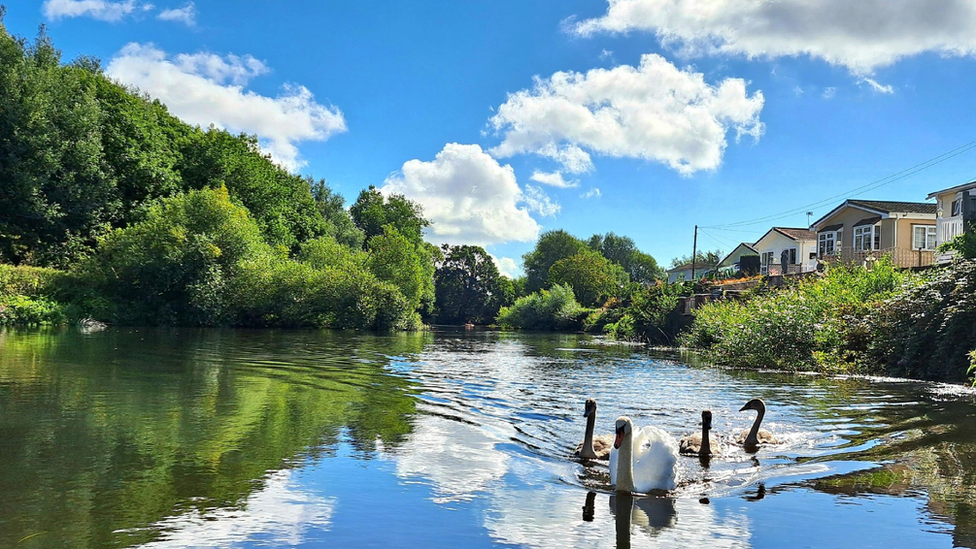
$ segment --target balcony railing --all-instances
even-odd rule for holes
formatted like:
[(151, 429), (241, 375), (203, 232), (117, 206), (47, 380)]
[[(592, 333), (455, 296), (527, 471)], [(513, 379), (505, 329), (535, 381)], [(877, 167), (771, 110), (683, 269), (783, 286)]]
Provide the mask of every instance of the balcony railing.
[[(772, 276), (776, 276), (784, 274), (784, 264), (775, 263), (774, 264), (762, 265), (761, 268), (761, 274)], [(802, 272), (802, 264), (785, 264), (785, 274), (797, 274)]]
[(879, 259), (886, 255), (890, 256), (895, 266), (904, 267), (926, 266), (933, 264), (935, 257), (935, 251), (911, 250), (903, 248), (889, 248), (880, 250), (864, 251), (859, 251), (848, 249), (842, 249), (840, 253), (821, 257), (826, 262), (841, 262), (858, 264), (862, 265)]
[(941, 244), (950, 241), (963, 232), (963, 222), (960, 216), (945, 218), (940, 219), (938, 224), (937, 235), (938, 244)]

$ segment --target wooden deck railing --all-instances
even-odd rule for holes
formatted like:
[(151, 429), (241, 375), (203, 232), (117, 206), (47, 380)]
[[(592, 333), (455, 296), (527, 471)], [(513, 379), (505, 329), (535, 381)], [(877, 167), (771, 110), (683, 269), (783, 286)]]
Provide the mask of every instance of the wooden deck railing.
[(828, 262), (842, 262), (860, 264), (879, 259), (884, 256), (890, 256), (895, 266), (902, 267), (908, 267), (925, 266), (933, 264), (935, 257), (935, 251), (913, 250), (901, 248), (887, 248), (887, 249), (868, 251), (858, 251), (847, 249), (842, 249), (840, 254), (825, 256), (821, 259)]

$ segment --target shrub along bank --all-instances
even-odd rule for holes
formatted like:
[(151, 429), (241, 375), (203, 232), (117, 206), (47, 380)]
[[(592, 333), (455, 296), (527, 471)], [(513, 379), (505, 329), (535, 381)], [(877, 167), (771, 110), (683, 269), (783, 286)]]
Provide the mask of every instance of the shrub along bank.
[(709, 360), (735, 367), (766, 367), (788, 369), (894, 375), (925, 379), (959, 381), (965, 380), (970, 368), (969, 352), (976, 347), (976, 261), (960, 259), (948, 267), (917, 273), (896, 270), (888, 259), (881, 259), (870, 270), (853, 266), (834, 266), (822, 277), (799, 281), (781, 290), (768, 292), (744, 301), (713, 302), (697, 310), (693, 326), (680, 338), (683, 345), (703, 352)]

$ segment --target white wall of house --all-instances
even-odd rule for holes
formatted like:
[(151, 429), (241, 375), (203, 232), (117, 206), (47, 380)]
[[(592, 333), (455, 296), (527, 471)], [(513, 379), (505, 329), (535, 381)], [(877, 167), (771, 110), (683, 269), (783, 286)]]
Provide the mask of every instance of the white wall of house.
[(936, 245), (940, 245), (953, 239), (964, 231), (963, 214), (963, 198), (964, 191), (969, 190), (971, 194), (976, 187), (974, 186), (940, 193), (936, 196), (937, 202), (936, 207), (937, 211), (936, 226)]
[[(668, 283), (674, 283), (683, 280), (687, 281), (691, 280), (692, 268), (687, 268), (687, 269), (668, 271)], [(695, 278), (701, 278), (706, 269), (701, 267), (700, 267), (696, 269)]]
[[(760, 254), (762, 274), (768, 274), (769, 261), (773, 260), (771, 264), (776, 266), (774, 270), (780, 270), (782, 253), (785, 250), (796, 250), (790, 252), (791, 258), (795, 257), (796, 264), (800, 265), (801, 272), (815, 271), (817, 265), (816, 254), (816, 243), (812, 240), (794, 240), (776, 231), (770, 231), (753, 246)], [(811, 253), (815, 256), (811, 259)]]

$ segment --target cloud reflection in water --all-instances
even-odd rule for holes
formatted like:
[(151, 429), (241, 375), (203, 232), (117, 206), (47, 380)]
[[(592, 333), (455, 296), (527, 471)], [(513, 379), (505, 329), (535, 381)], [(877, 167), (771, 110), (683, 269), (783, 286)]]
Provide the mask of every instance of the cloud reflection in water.
[(292, 478), (293, 470), (283, 470), (271, 474), (262, 489), (252, 493), (240, 508), (220, 508), (202, 513), (195, 509), (187, 513), (165, 519), (153, 525), (151, 529), (161, 531), (159, 540), (140, 546), (145, 549), (183, 548), (188, 547), (201, 548), (237, 546), (258, 538), (267, 545), (276, 546), (286, 545), (294, 546), (305, 542), (311, 529), (325, 530), (329, 528), (335, 505), (335, 498), (324, 498), (302, 491)]

